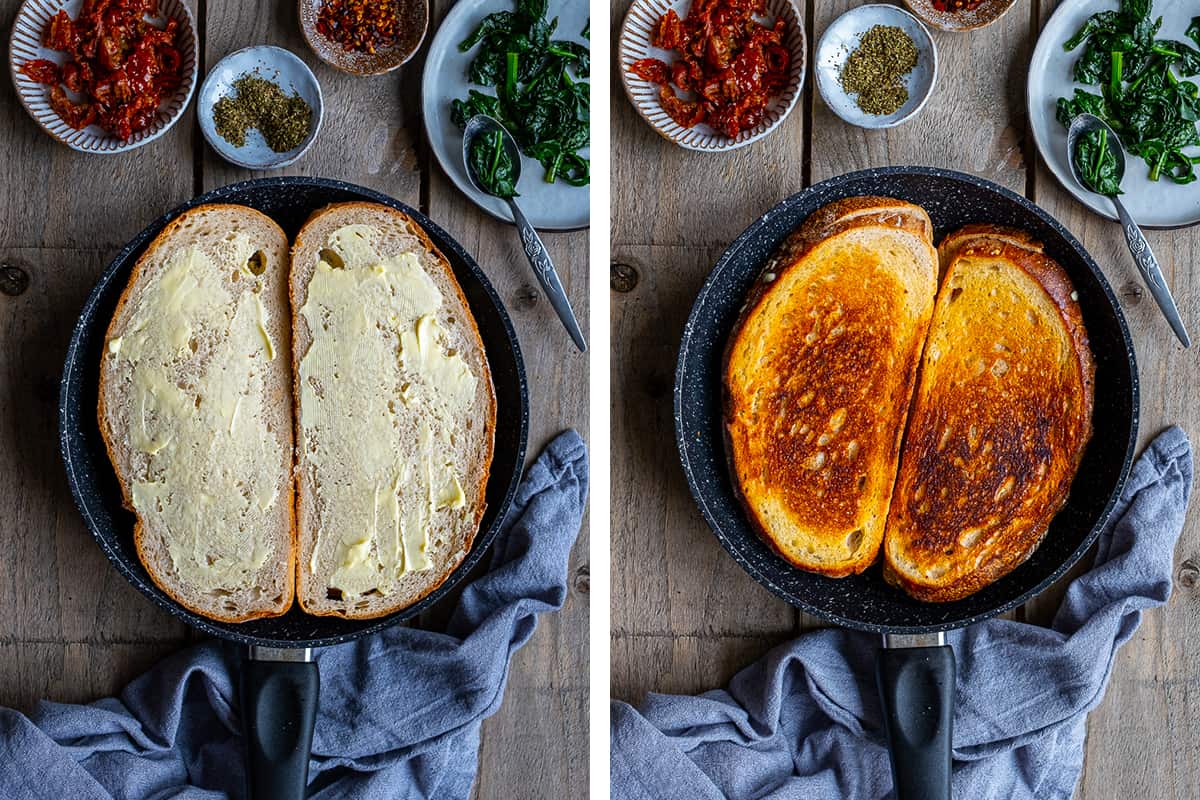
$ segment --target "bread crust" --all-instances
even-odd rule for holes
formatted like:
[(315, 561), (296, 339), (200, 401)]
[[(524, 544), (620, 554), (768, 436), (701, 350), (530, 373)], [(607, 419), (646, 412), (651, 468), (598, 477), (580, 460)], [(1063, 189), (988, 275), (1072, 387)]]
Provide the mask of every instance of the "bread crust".
[[(856, 559), (818, 566), (795, 558), (780, 546), (759, 516), (747, 495), (736, 464), (740, 454), (730, 430), (737, 411), (730, 385), (734, 380), (733, 356), (746, 333), (747, 322), (760, 312), (773, 285), (780, 275), (800, 262), (811, 252), (831, 238), (858, 228), (888, 226), (924, 239), (932, 252), (932, 222), (923, 208), (897, 199), (877, 196), (862, 196), (841, 199), (817, 209), (786, 238), (753, 285), (726, 344), (722, 358), (722, 383), (723, 433), (727, 463), (735, 493), (753, 529), (779, 556), (799, 568), (836, 579), (863, 572), (877, 561), (879, 548), (862, 548), (864, 552)], [(916, 338), (914, 351), (906, 361), (908, 365), (897, 386), (905, 397), (891, 449), (897, 455), (917, 370), (924, 334), (923, 329)], [(894, 468), (890, 477), (894, 483)]]
[[(294, 273), (296, 256), (306, 245), (303, 235), (327, 215), (344, 211), (357, 211), (387, 214), (403, 224), (407, 230), (418, 238), (429, 253), (433, 255), (456, 293), (457, 299), (468, 312), (465, 326), (481, 354), (482, 372), (478, 379), (486, 384), (488, 402), (484, 436), (487, 446), (479, 482), (475, 484), (476, 494), (480, 499), (475, 509), (473, 526), (465, 539), (463, 548), (452, 556), (441, 568), (438, 578), (403, 605), (350, 613), (337, 609), (324, 610), (310, 607), (298, 589), (305, 566), (303, 560), (298, 557), (295, 563), (295, 584), (297, 588), (297, 602), (306, 613), (315, 616), (333, 616), (351, 619), (371, 619), (386, 616), (418, 602), (441, 586), (465, 558), (472, 547), (486, 509), (486, 488), (494, 455), (494, 437), (496, 421), (496, 396), (484, 345), (470, 307), (447, 259), (437, 248), (422, 227), (408, 215), (389, 206), (362, 201), (352, 201), (331, 204), (313, 212), (297, 235), (291, 249)], [(294, 440), (298, 449), (302, 440), (300, 413), (300, 364), (303, 358), (298, 340), (294, 335), (292, 351), (292, 376)], [(288, 281), (293, 333), (308, 328), (300, 312), (307, 300), (308, 283), (292, 279)], [(294, 472), (295, 499), (297, 518), (304, 501), (301, 472), (298, 467)]]
[[(1019, 269), (1035, 281), (1051, 300), (1067, 333), (1083, 398), (1080, 423), (1082, 432), (1063, 473), (1061, 491), (1038, 516), (1038, 523), (1022, 531), (1008, 532), (1003, 546), (990, 548), (986, 560), (974, 568), (943, 582), (917, 580), (893, 562), (888, 542), (896, 533), (893, 529), (893, 512), (889, 512), (889, 523), (885, 538), (884, 578), (920, 601), (939, 603), (954, 601), (974, 594), (1007, 574), (1029, 558), (1044, 538), (1050, 523), (1065, 503), (1073, 480), (1092, 432), (1095, 366), (1080, 308), (1069, 278), (1061, 266), (1044, 254), (1042, 244), (1023, 231), (984, 224), (967, 226), (947, 236), (939, 249), (943, 262), (944, 279), (938, 300), (940, 304), (956, 260), (971, 256), (1001, 259)], [(920, 395), (919, 390), (914, 400), (901, 458), (903, 463), (916, 456), (909, 448), (922, 446), (911, 441)], [(896, 488), (900, 492), (904, 466)]]
[[(105, 399), (107, 374), (101, 368), (98, 389), (97, 416), (101, 436), (122, 492), (122, 506), (135, 514), (134, 543), (140, 560), (154, 584), (175, 602), (190, 612), (218, 621), (238, 623), (261, 618), (279, 616), (287, 612), (295, 599), (295, 582), (289, 583), (283, 604), (276, 610), (253, 611), (243, 614), (222, 614), (211, 609), (197, 607), (175, 592), (158, 572), (153, 561), (146, 554), (144, 525), (133, 504), (129, 480), (122, 472), (114, 444), (116, 436), (108, 424)], [(186, 211), (167, 224), (136, 262), (107, 327), (104, 338), (105, 347), (112, 338), (116, 324), (140, 279), (143, 267), (161, 247), (165, 246), (190, 217), (233, 209), (256, 217), (270, 226), (286, 244), (287, 236), (275, 221), (255, 209), (234, 204), (211, 203), (200, 205)], [(294, 573), (297, 559), (298, 530), (294, 502), (287, 505), (291, 540), (288, 571)], [(294, 473), (294, 455), (292, 461)]]

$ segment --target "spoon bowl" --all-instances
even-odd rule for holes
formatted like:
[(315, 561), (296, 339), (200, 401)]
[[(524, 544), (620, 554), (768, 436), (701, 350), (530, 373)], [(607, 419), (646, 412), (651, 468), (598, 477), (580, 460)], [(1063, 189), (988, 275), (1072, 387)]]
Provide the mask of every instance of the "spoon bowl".
[(1100, 118), (1087, 112), (1077, 116), (1070, 125), (1067, 136), (1068, 161), (1073, 178), (1087, 190), (1093, 191), (1081, 175), (1075, 157), (1078, 142), (1081, 137), (1097, 130), (1107, 131), (1106, 145), (1115, 158), (1116, 166), (1116, 175), (1118, 183), (1123, 179), (1126, 167), (1126, 156), (1125, 151), (1116, 132)]
[(494, 196), (498, 196), (483, 185), (471, 161), (470, 152), (475, 140), (486, 133), (499, 132), (505, 152), (513, 166), (513, 181), (514, 187), (519, 183), (521, 175), (522, 155), (514, 138), (500, 122), (486, 115), (476, 115), (470, 119), (464, 129), (462, 150), (464, 165), (469, 178), (474, 188), (479, 191)]

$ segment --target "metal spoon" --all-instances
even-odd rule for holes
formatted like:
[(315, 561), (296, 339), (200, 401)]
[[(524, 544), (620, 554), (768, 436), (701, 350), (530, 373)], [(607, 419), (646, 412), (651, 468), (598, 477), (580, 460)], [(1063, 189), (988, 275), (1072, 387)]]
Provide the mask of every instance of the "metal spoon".
[[(523, 249), (545, 294), (580, 352), (586, 352), (587, 344), (546, 248), (534, 228), (523, 214), (514, 198), (501, 198), (507, 201), (518, 229)], [(513, 184), (519, 183), (522, 157), (516, 142), (505, 128), (497, 121), (485, 115), (477, 115), (469, 120), (464, 130), (463, 145), (463, 155), (464, 165), (472, 184), (478, 191), (494, 196), (481, 182), (471, 163), (470, 149), (475, 137), (490, 131), (498, 131), (501, 136), (502, 144), (513, 165)]]
[[(1109, 197), (1113, 204), (1121, 224), (1129, 250), (1142, 277), (1169, 324), (1184, 347), (1190, 347), (1190, 340), (1160, 267), (1143, 233), (1131, 217), (1118, 196)], [(1093, 191), (1083, 180), (1075, 160), (1076, 144), (1080, 136), (1098, 129), (1107, 131), (1107, 145), (1115, 156), (1118, 184), (1122, 180), (1125, 170), (1125, 152), (1116, 133), (1101, 119), (1091, 114), (1084, 113), (1075, 118), (1069, 128), (1067, 139), (1067, 159), (1075, 179), (1086, 191)]]

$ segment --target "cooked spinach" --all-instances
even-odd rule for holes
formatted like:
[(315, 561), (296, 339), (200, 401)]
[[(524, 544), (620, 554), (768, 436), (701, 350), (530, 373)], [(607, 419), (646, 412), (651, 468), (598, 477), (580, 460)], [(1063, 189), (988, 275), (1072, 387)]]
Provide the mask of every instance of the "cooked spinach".
[[(1156, 38), (1163, 19), (1151, 17), (1152, 0), (1122, 0), (1119, 10), (1095, 13), (1063, 46), (1069, 52), (1083, 45), (1083, 49), (1073, 67), (1073, 77), (1077, 82), (1097, 86), (1099, 93), (1076, 89), (1072, 98), (1058, 98), (1057, 119), (1066, 127), (1080, 113), (1090, 113), (1102, 118), (1115, 130), (1127, 149), (1147, 162), (1149, 179), (1157, 181), (1164, 176), (1181, 185), (1198, 179), (1194, 168), (1200, 159), (1183, 151), (1200, 143), (1200, 135), (1195, 124), (1200, 120), (1200, 86), (1184, 77), (1200, 74), (1200, 50), (1184, 42)], [(1194, 18), (1184, 35), (1200, 46), (1200, 17)]]
[[(467, 98), (452, 101), (452, 120), (461, 128), (474, 115), (484, 114), (501, 122), (513, 135), (524, 154), (541, 162), (547, 184), (560, 180), (577, 187), (589, 184), (591, 163), (578, 152), (589, 145), (589, 88), (590, 54), (587, 45), (553, 38), (559, 20), (546, 18), (548, 0), (515, 0), (515, 10), (495, 12), (485, 17), (473, 33), (458, 45), (462, 53), (480, 47), (468, 70), (470, 82), (496, 90), (494, 95), (471, 89)], [(472, 160), (480, 144), (472, 145)], [(583, 35), (586, 39), (590, 30), (585, 26)]]
[(1078, 138), (1073, 156), (1084, 183), (1093, 191), (1110, 197), (1122, 193), (1117, 172), (1117, 159), (1110, 146), (1106, 129), (1100, 128), (1086, 133)]
[(492, 194), (505, 199), (517, 196), (515, 176), (515, 166), (504, 147), (501, 132), (493, 130), (478, 135), (472, 143), (469, 155), (471, 168), (482, 185)]

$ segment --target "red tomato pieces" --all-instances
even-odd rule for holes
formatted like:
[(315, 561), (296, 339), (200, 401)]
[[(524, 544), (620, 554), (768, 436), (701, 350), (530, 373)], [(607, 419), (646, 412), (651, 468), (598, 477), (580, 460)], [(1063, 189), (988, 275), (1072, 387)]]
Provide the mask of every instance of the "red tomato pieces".
[[(49, 101), (53, 110), (72, 128), (81, 129), (96, 123), (108, 133), (125, 141), (154, 122), (159, 105), (182, 83), (182, 57), (178, 48), (178, 22), (171, 18), (163, 29), (144, 20), (145, 15), (157, 16), (157, 0), (85, 0), (77, 20), (61, 10), (51, 19), (43, 36), (43, 44), (50, 49), (65, 52), (72, 58), (61, 66), (44, 59), (28, 60), (19, 71), (34, 81), (49, 85)], [(74, 101), (67, 90), (83, 97)]]
[[(672, 9), (662, 16), (651, 42), (656, 47), (675, 52), (680, 58), (669, 65), (656, 58), (641, 59), (630, 65), (630, 72), (642, 79), (660, 86), (660, 98), (664, 111), (679, 125), (690, 128), (703, 121), (731, 139), (760, 124), (767, 104), (787, 86), (791, 55), (782, 40), (787, 26), (781, 18), (768, 27), (754, 19), (766, 15), (765, 0), (694, 0), (686, 18), (681, 19)], [(695, 97), (679, 97), (676, 90)]]

